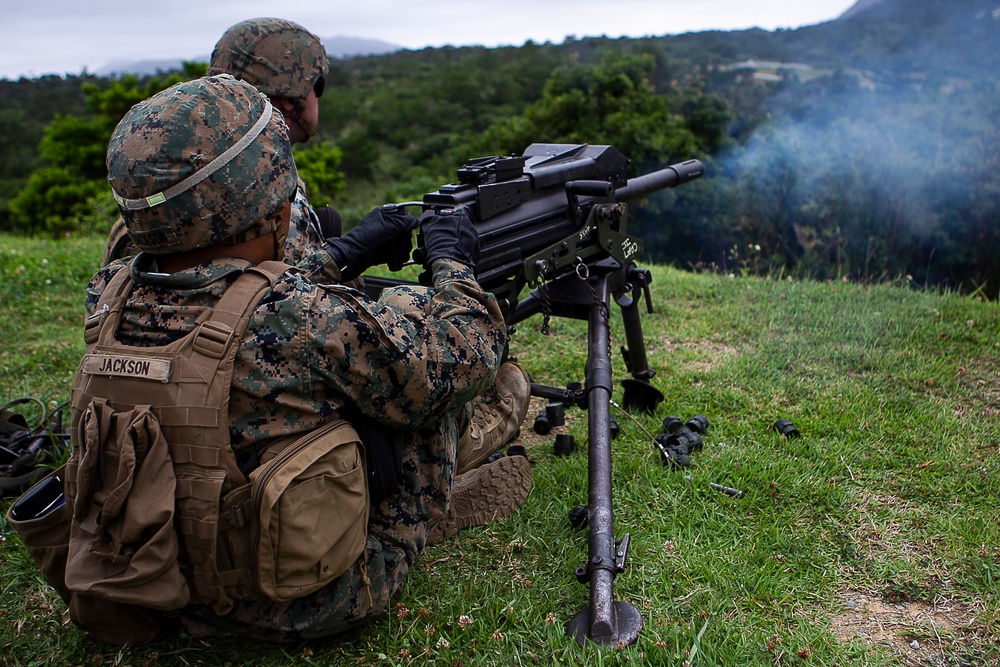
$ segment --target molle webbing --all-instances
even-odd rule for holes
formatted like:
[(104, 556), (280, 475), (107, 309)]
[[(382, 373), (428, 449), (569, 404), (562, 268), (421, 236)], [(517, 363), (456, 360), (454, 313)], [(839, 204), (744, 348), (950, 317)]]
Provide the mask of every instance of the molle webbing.
[[(94, 314), (85, 325), (86, 352), (74, 385), (72, 419), (74, 443), (79, 447), (81, 415), (94, 398), (104, 398), (115, 410), (127, 410), (139, 405), (150, 405), (165, 435), (177, 478), (175, 526), (181, 537), (180, 563), (192, 590), (191, 603), (211, 605), (217, 613), (226, 613), (233, 603), (225, 589), (235, 574), (220, 574), (217, 555), (221, 499), (233, 489), (247, 484), (230, 446), (228, 406), (235, 357), (255, 306), (288, 267), (278, 262), (266, 262), (243, 273), (211, 309), (202, 314), (192, 332), (166, 346), (128, 347), (114, 339), (133, 283), (126, 268), (119, 270), (107, 285)], [(156, 368), (168, 368), (166, 383), (150, 373), (129, 374), (128, 369), (144, 369), (143, 360), (154, 360)]]

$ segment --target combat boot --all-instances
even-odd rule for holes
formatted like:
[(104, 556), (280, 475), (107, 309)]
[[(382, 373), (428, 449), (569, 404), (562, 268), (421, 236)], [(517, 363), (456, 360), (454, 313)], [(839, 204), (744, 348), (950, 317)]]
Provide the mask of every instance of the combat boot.
[(456, 477), (448, 509), (442, 518), (428, 528), (427, 545), (435, 544), (453, 536), (465, 528), (485, 524), (491, 521), (509, 516), (523, 505), (531, 490), (531, 472), (528, 458), (520, 455), (508, 455), (492, 460)]
[(528, 375), (515, 361), (505, 361), (500, 365), (493, 385), (483, 394), (473, 400), (473, 413), (468, 426), (459, 439), (456, 474), (460, 475), (475, 468), (518, 436), (520, 427), (528, 411), (530, 396), (530, 380)]

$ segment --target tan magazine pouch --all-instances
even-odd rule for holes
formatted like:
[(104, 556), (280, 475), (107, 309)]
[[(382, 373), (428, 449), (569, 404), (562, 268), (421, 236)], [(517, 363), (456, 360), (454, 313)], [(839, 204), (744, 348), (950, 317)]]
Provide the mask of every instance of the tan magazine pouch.
[(98, 596), (72, 592), (66, 587), (65, 576), (71, 528), (71, 507), (66, 503), (63, 491), (65, 471), (65, 465), (38, 482), (8, 509), (7, 519), (18, 534), (46, 582), (54, 588), (68, 605), (70, 616), (74, 623), (101, 641), (113, 644), (141, 644), (152, 640), (160, 629), (157, 621), (143, 607), (106, 600)]
[(356, 432), (348, 422), (338, 420), (285, 446), (273, 445), (265, 455), (263, 463), (250, 474), (250, 510), (253, 519), (252, 566), (255, 588), (268, 599), (279, 601), (295, 599), (309, 594), (327, 585), (349, 568), (363, 551), (367, 532), (369, 501), (363, 464), (364, 451)]
[(65, 465), (37, 482), (9, 507), (6, 517), (11, 526), (15, 529), (46, 582), (54, 588), (68, 604), (72, 594), (65, 586), (65, 569), (70, 529), (70, 508), (66, 505), (63, 493), (63, 480), (65, 476)]

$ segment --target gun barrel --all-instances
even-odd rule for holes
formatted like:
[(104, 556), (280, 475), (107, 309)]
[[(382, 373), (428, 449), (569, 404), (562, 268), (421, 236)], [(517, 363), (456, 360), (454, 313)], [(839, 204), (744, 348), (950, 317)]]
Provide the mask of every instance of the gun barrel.
[(620, 202), (633, 200), (647, 195), (658, 190), (677, 186), (699, 178), (704, 174), (704, 165), (700, 160), (692, 159), (654, 172), (630, 179), (624, 187), (617, 188), (614, 193), (615, 201)]

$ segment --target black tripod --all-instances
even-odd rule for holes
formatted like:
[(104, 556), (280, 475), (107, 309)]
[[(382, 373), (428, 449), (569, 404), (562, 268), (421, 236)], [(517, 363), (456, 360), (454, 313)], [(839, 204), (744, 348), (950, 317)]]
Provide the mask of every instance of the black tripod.
[[(582, 645), (586, 639), (601, 645), (634, 643), (642, 626), (641, 615), (632, 604), (613, 600), (614, 577), (624, 570), (630, 535), (614, 540), (611, 492), (611, 402), (613, 382), (610, 354), (610, 301), (613, 297), (621, 311), (627, 344), (621, 348), (631, 378), (622, 380), (624, 409), (652, 412), (664, 397), (649, 381), (655, 373), (648, 368), (644, 339), (640, 325), (639, 300), (644, 295), (648, 311), (653, 312), (649, 293), (650, 271), (636, 267), (632, 260), (642, 252), (642, 241), (624, 232), (628, 208), (623, 202), (592, 203), (579, 208), (574, 192), (595, 187), (594, 182), (566, 183), (571, 210), (585, 222), (571, 226), (578, 231), (525, 258), (517, 247), (512, 257), (497, 251), (491, 270), (479, 274), (481, 285), (485, 279), (499, 302), (509, 328), (539, 313), (547, 319), (554, 316), (587, 321), (589, 342), (584, 385), (582, 389), (563, 389), (532, 383), (531, 395), (577, 406), (588, 411), (588, 510), (589, 542), (587, 563), (576, 570), (576, 578), (590, 587), (590, 602), (567, 624), (567, 632)], [(681, 183), (676, 170), (671, 168), (637, 180), (636, 193)], [(366, 289), (374, 298), (385, 288), (401, 283), (395, 280), (366, 277)], [(528, 284), (534, 288), (524, 300), (519, 299), (520, 290)], [(606, 194), (610, 186), (605, 182), (597, 183)], [(481, 228), (480, 241), (491, 232)], [(687, 179), (697, 176), (685, 171)]]
[(567, 625), (567, 632), (583, 645), (586, 638), (601, 645), (634, 643), (642, 627), (642, 618), (634, 605), (613, 599), (613, 579), (623, 570), (629, 543), (627, 532), (619, 541), (614, 540), (611, 490), (611, 421), (610, 408), (613, 386), (610, 352), (609, 299), (613, 295), (622, 312), (627, 346), (621, 349), (632, 378), (623, 380), (625, 408), (652, 412), (664, 396), (648, 382), (655, 373), (648, 368), (638, 309), (639, 294), (644, 294), (651, 313), (648, 288), (650, 272), (609, 258), (592, 264), (576, 263), (575, 270), (537, 288), (515, 308), (510, 324), (520, 322), (538, 313), (587, 321), (589, 342), (583, 390), (561, 389), (532, 383), (531, 395), (576, 405), (588, 411), (588, 509), (589, 540), (587, 564), (575, 571), (581, 583), (590, 583), (590, 604), (578, 612)]

